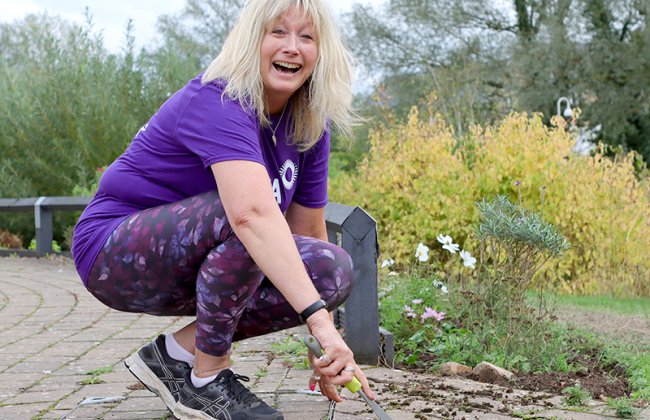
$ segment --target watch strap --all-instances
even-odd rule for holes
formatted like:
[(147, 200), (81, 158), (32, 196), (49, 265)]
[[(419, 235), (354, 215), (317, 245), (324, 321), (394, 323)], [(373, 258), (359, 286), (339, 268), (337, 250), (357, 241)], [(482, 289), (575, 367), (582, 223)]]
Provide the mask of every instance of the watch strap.
[(319, 310), (324, 308), (327, 309), (327, 304), (324, 300), (320, 299), (309, 306), (298, 315), (299, 320), (301, 323), (305, 323), (309, 317)]

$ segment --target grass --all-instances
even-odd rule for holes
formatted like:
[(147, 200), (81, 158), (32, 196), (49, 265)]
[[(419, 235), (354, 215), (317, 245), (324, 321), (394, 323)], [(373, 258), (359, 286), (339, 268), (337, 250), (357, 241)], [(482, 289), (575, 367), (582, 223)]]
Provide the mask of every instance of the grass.
[(626, 315), (643, 315), (650, 318), (650, 298), (644, 298), (640, 297), (632, 298), (623, 298), (608, 296), (581, 296), (559, 295), (547, 295), (561, 307), (575, 307), (583, 309), (613, 312)]
[(578, 383), (576, 386), (568, 387), (563, 389), (562, 393), (567, 396), (563, 399), (565, 403), (571, 406), (583, 406), (592, 398), (589, 392), (581, 387)]
[(85, 379), (79, 383), (82, 385), (92, 385), (104, 383), (105, 381), (97, 376), (93, 376), (93, 377)]
[(617, 399), (608, 399), (607, 405), (614, 409), (617, 417), (621, 418), (630, 419), (636, 418), (639, 413), (640, 413), (640, 409), (633, 406), (633, 401), (627, 398), (621, 398)]
[(112, 366), (104, 366), (106, 367), (101, 367), (90, 371), (84, 372), (84, 375), (89, 375), (96, 376), (112, 372)]
[(84, 375), (88, 375), (92, 377), (87, 378), (80, 382), (80, 384), (85, 385), (89, 385), (100, 384), (106, 382), (99, 376), (105, 374), (112, 372), (112, 366), (105, 366), (85, 372), (84, 371)]
[(300, 338), (292, 335), (287, 337), (283, 340), (277, 341), (271, 344), (271, 348), (276, 355), (281, 358), (284, 363), (299, 369), (309, 369), (310, 367), (307, 355), (307, 348)]

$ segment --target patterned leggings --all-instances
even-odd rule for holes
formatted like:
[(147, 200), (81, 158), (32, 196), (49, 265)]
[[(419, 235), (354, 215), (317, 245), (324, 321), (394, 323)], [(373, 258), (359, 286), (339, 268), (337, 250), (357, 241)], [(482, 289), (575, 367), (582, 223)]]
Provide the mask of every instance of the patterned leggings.
[[(262, 273), (232, 230), (218, 195), (215, 191), (191, 197), (178, 202), (141, 211), (130, 216), (110, 235), (95, 262), (88, 279), (88, 290), (107, 306), (121, 311), (147, 313), (157, 315), (181, 315), (196, 316), (197, 328), (196, 347), (209, 355), (220, 356), (229, 353), (231, 342), (292, 327), (299, 324), (296, 313), (282, 295)], [(330, 243), (311, 238), (293, 235), (307, 272), (322, 297), (332, 309), (343, 303), (351, 292), (353, 273), (352, 262), (346, 251)]]

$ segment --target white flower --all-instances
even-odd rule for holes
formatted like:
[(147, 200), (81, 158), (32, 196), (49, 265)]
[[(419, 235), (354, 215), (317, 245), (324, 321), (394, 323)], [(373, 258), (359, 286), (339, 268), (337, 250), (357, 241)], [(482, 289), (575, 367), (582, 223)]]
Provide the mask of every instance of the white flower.
[(420, 262), (424, 262), (428, 261), (429, 257), (428, 255), (429, 249), (425, 244), (419, 243), (417, 248), (416, 251), (415, 256)]
[(442, 248), (447, 250), (452, 254), (457, 252), (460, 248), (458, 244), (454, 244), (452, 239), (449, 235), (445, 235), (439, 234), (437, 238), (438, 242), (442, 243), (443, 244)]
[(395, 263), (393, 259), (386, 259), (382, 261), (381, 268), (389, 267), (391, 266)]
[(394, 271), (390, 271), (388, 274), (388, 276), (396, 276), (400, 275), (398, 273)]
[(438, 280), (434, 280), (432, 283), (432, 285), (436, 288), (440, 289), (441, 293), (446, 294), (448, 293), (448, 290), (444, 283)]
[(464, 266), (469, 267), (473, 269), (475, 269), (475, 264), (477, 260), (468, 252), (464, 250), (460, 250), (460, 256), (463, 261)]

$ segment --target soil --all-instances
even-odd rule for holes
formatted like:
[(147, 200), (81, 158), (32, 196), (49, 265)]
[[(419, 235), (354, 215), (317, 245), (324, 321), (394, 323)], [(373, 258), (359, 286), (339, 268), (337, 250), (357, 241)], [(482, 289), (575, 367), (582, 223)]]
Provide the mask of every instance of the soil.
[[(575, 386), (578, 382), (581, 387), (589, 391), (593, 398), (604, 399), (608, 397), (615, 398), (629, 395), (630, 391), (623, 367), (617, 366), (598, 367), (597, 355), (582, 357), (577, 362), (586, 368), (581, 372), (565, 373), (552, 372), (537, 374), (517, 374), (515, 379), (509, 385), (522, 389), (560, 394), (565, 387)], [(559, 322), (564, 322), (573, 326), (606, 336), (611, 339), (620, 339), (629, 343), (644, 346), (650, 345), (650, 319), (644, 316), (619, 314), (611, 312), (599, 312), (577, 308), (565, 308), (555, 313)]]
[[(585, 368), (581, 371), (565, 373), (559, 372), (551, 372), (534, 374), (530, 373), (515, 373), (515, 378), (497, 384), (505, 387), (539, 392), (557, 395), (561, 395), (563, 389), (579, 384), (581, 388), (588, 390), (593, 399), (607, 400), (605, 398), (616, 398), (630, 395), (629, 384), (625, 377), (625, 370), (620, 366), (615, 365), (603, 367), (598, 365), (598, 354), (592, 355), (582, 355), (580, 359), (573, 361)], [(650, 319), (646, 316), (617, 314), (610, 312), (599, 312), (577, 308), (565, 308), (555, 313), (559, 322), (563, 322), (573, 326), (612, 338), (643, 346), (650, 346)], [(417, 387), (409, 392), (419, 394)], [(479, 380), (475, 377), (469, 375), (468, 379)]]
[(550, 372), (534, 374), (518, 373), (513, 380), (501, 382), (499, 385), (534, 391), (540, 391), (560, 395), (564, 388), (578, 385), (589, 392), (593, 398), (604, 400), (608, 397), (613, 398), (628, 396), (630, 391), (628, 382), (625, 377), (625, 370), (619, 366), (611, 366), (604, 369), (598, 366), (595, 358), (581, 358), (580, 365), (584, 366), (584, 371), (564, 373), (558, 372)]

